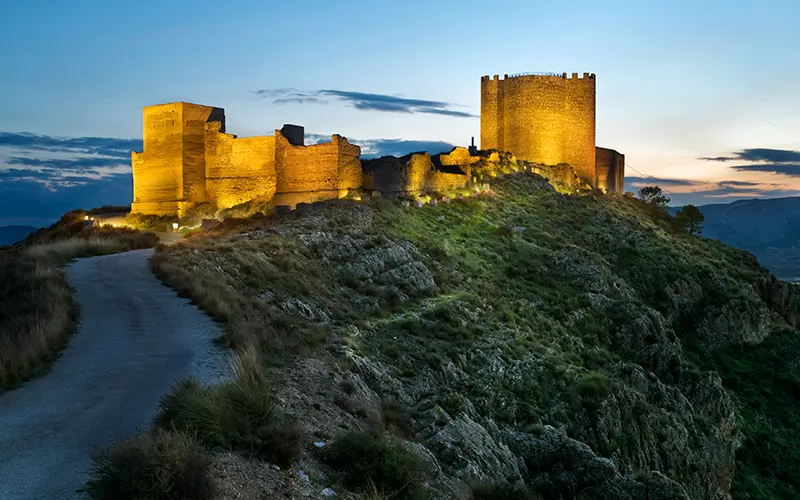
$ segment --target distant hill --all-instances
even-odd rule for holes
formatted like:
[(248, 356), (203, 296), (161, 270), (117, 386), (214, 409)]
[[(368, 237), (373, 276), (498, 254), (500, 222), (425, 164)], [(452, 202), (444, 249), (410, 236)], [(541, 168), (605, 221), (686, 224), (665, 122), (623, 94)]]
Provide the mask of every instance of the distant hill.
[(25, 238), (30, 234), (38, 230), (36, 227), (20, 225), (12, 225), (8, 226), (0, 226), (0, 246), (4, 246), (11, 245)]
[(800, 197), (788, 197), (786, 198), (741, 200), (726, 204), (712, 204), (699, 207), (705, 216), (703, 236), (720, 240), (725, 243), (748, 251), (756, 255), (762, 265), (770, 269), (777, 277), (787, 280), (800, 280)]

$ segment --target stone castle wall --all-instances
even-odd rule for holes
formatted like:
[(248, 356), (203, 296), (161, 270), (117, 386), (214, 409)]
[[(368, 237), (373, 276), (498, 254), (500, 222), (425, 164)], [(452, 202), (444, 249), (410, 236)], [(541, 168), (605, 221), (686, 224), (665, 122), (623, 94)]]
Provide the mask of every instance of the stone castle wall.
[[(467, 186), (470, 181), (469, 164), (478, 161), (478, 157), (465, 157), (460, 150), (467, 150), (463, 148), (456, 148), (451, 155), (436, 155), (432, 157), (429, 153), (414, 153), (400, 158), (389, 156), (363, 162), (364, 176), (364, 188), (382, 193), (416, 195), (427, 192), (447, 192)], [(453, 163), (463, 158), (464, 163)]]
[(574, 72), (570, 78), (567, 74), (555, 75), (524, 75), (500, 79), (497, 74), (491, 79), (487, 76), (481, 77), (481, 149), (488, 150), (493, 149), (512, 152), (520, 159), (545, 165), (570, 164), (582, 180), (596, 186), (595, 157), (595, 75), (586, 73), (581, 78)]
[(241, 138), (221, 132), (222, 126), (221, 122), (211, 122), (206, 124), (205, 152), (206, 158), (206, 171), (205, 176), (206, 200), (220, 207), (225, 208), (237, 205), (253, 199), (272, 199), (276, 190), (275, 152), (275, 137), (270, 136)]
[(224, 109), (181, 102), (144, 107), (144, 152), (132, 152), (134, 187), (133, 212), (161, 215), (183, 214), (193, 206), (207, 201), (221, 208), (227, 208), (254, 199), (269, 200), (274, 198), (275, 203), (292, 205), (304, 201), (316, 201), (339, 197), (353, 189), (361, 188), (360, 147), (350, 144), (345, 137), (334, 135), (330, 143), (303, 146), (303, 127), (287, 125), (273, 136), (240, 138), (225, 132)]
[(609, 192), (620, 193), (624, 193), (625, 157), (624, 155), (612, 149), (596, 147), (596, 166), (598, 173), (598, 182), (597, 187), (607, 190)]

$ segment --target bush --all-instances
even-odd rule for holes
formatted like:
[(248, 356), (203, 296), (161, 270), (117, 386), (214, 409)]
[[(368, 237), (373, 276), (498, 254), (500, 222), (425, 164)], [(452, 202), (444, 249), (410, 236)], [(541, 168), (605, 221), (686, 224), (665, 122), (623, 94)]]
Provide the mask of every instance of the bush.
[(421, 482), (425, 472), (424, 464), (420, 459), (403, 448), (399, 442), (377, 431), (364, 432), (354, 431), (342, 435), (328, 446), (322, 449), (321, 456), (322, 461), (342, 474), (342, 481), (346, 487), (366, 492), (375, 490), (391, 498), (413, 500), (426, 498)]
[(158, 430), (152, 433), (143, 434), (123, 441), (94, 455), (92, 475), (85, 489), (93, 499), (104, 500), (203, 500), (215, 498), (218, 488), (210, 472), (211, 458), (194, 439), (183, 434)]
[(246, 368), (240, 362), (237, 375), (234, 380), (212, 387), (204, 387), (192, 379), (180, 381), (173, 393), (162, 399), (156, 421), (157, 427), (181, 432), (194, 436), (205, 445), (213, 449), (218, 448), (242, 451), (282, 466), (289, 466), (300, 453), (304, 435), (301, 429), (296, 423), (282, 419), (277, 409), (274, 397), (265, 378), (255, 366)]

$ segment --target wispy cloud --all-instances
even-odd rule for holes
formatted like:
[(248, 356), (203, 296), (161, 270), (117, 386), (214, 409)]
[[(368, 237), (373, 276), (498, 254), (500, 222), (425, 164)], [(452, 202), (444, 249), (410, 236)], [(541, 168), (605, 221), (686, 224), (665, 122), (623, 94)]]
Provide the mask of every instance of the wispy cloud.
[(715, 157), (701, 157), (702, 160), (723, 162), (732, 161), (770, 162), (779, 163), (800, 163), (800, 151), (762, 148), (755, 148), (751, 149), (746, 149), (733, 153), (729, 156)]
[[(451, 151), (455, 146), (447, 142), (380, 138), (374, 139), (364, 139), (348, 138), (349, 143), (361, 146), (361, 157), (365, 159), (374, 158), (384, 156), (403, 156), (410, 153), (425, 152), (434, 154)], [(315, 144), (330, 141), (332, 136), (323, 134), (305, 133), (305, 140), (306, 144)]]
[(714, 181), (662, 178), (648, 177), (625, 177), (626, 190), (634, 192), (643, 187), (656, 185), (662, 188), (665, 193), (672, 198), (672, 204), (692, 203), (696, 204), (705, 203), (714, 199), (738, 198), (773, 197), (798, 195), (798, 191), (794, 189), (789, 185), (781, 183), (768, 183), (732, 180)]
[(141, 150), (143, 142), (139, 139), (107, 138), (95, 137), (55, 137), (28, 133), (0, 132), (0, 178), (5, 182), (31, 182), (40, 184), (51, 192), (61, 188), (78, 186), (107, 178), (119, 176), (130, 178), (130, 153), (134, 150)]
[(448, 102), (409, 98), (398, 96), (329, 89), (307, 91), (290, 88), (284, 89), (265, 89), (252, 91), (252, 93), (266, 99), (272, 99), (274, 104), (286, 104), (290, 103), (305, 104), (309, 103), (320, 104), (327, 104), (333, 101), (345, 102), (357, 109), (384, 112), (430, 114), (470, 118), (478, 115), (455, 109), (460, 105)]
[(800, 151), (763, 148), (753, 148), (735, 152), (728, 156), (710, 157), (703, 157), (699, 159), (710, 161), (721, 162), (748, 162), (750, 163), (733, 165), (729, 168), (735, 171), (746, 172), (759, 172), (794, 177), (800, 177)]
[(103, 138), (99, 137), (54, 137), (23, 132), (19, 133), (9, 132), (0, 132), (0, 147), (28, 150), (91, 155), (98, 155), (129, 160), (131, 151), (141, 151), (142, 145), (142, 139)]

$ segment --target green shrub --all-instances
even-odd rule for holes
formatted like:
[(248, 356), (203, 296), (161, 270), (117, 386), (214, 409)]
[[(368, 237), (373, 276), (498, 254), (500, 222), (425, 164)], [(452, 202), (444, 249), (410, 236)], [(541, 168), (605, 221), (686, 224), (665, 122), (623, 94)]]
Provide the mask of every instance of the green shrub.
[(599, 399), (609, 395), (611, 388), (611, 380), (603, 373), (593, 371), (582, 375), (578, 382), (578, 391), (581, 396), (585, 398)]
[(93, 471), (85, 489), (94, 500), (203, 500), (216, 498), (218, 488), (210, 472), (211, 458), (193, 438), (179, 433), (158, 431), (142, 434), (121, 442), (109, 448), (96, 453), (93, 457)]
[(300, 453), (304, 437), (302, 430), (296, 423), (284, 420), (279, 414), (271, 389), (263, 375), (251, 369), (238, 375), (234, 380), (212, 387), (204, 387), (192, 379), (182, 380), (172, 393), (162, 399), (156, 421), (157, 426), (164, 429), (180, 431), (196, 437), (205, 445), (211, 448), (238, 450), (282, 466), (288, 466)]
[(414, 500), (426, 498), (421, 482), (425, 472), (424, 463), (417, 457), (406, 450), (394, 439), (376, 431), (359, 432), (353, 431), (342, 435), (321, 451), (321, 460), (342, 474), (342, 481), (346, 487), (366, 492), (373, 488), (390, 498), (401, 500)]

